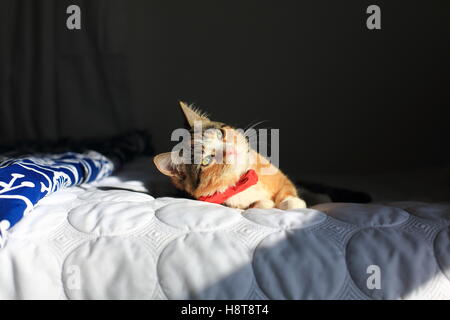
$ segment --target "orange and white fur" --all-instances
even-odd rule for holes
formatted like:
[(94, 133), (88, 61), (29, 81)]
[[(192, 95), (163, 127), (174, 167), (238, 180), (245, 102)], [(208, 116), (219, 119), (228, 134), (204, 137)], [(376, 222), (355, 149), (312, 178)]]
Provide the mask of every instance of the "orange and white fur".
[[(164, 174), (170, 177), (176, 187), (185, 191), (197, 199), (203, 196), (209, 196), (217, 192), (222, 192), (231, 186), (235, 185), (242, 175), (251, 169), (255, 170), (258, 176), (258, 182), (247, 189), (227, 199), (223, 204), (230, 207), (242, 209), (253, 208), (277, 208), (285, 210), (306, 207), (305, 202), (299, 198), (296, 188), (289, 178), (265, 158), (251, 148), (247, 139), (240, 131), (220, 122), (211, 121), (206, 115), (180, 101), (181, 108), (187, 121), (192, 137), (190, 142), (193, 150), (201, 150), (199, 163), (191, 163), (187, 161), (173, 161), (175, 151), (159, 154), (154, 159), (155, 166)], [(194, 133), (194, 124), (201, 124), (202, 130), (200, 135)], [(218, 148), (221, 144), (225, 148)], [(220, 154), (216, 154), (219, 149)]]

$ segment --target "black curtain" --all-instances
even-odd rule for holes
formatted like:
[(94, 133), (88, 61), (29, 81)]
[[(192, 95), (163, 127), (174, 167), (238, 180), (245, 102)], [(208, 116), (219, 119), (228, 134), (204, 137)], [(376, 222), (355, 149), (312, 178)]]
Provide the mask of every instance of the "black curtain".
[[(129, 113), (130, 96), (128, 62), (125, 52), (127, 23), (125, 2), (118, 0), (2, 0), (0, 14), (0, 144), (10, 144), (18, 141), (31, 140), (56, 140), (67, 137), (76, 138), (107, 136), (129, 129), (132, 117)], [(69, 30), (66, 26), (66, 21), (69, 16), (66, 12), (68, 5), (78, 5), (81, 9), (81, 30)]]
[[(33, 139), (45, 144), (48, 139), (105, 137), (131, 129), (149, 130), (157, 152), (169, 151), (173, 144), (170, 140), (171, 132), (183, 124), (177, 104), (178, 98), (195, 103), (215, 119), (240, 127), (262, 120), (269, 120), (260, 126), (280, 129), (280, 166), (289, 174), (308, 172), (380, 172), (448, 165), (450, 157), (448, 145), (450, 109), (450, 93), (448, 89), (450, 40), (449, 0), (421, 1), (417, 0), (377, 1), (382, 10), (382, 31), (366, 29), (367, 7), (374, 3), (370, 0), (301, 0), (247, 0), (243, 1), (213, 0), (0, 0), (0, 144)], [(82, 29), (73, 31), (66, 29), (67, 7), (73, 3), (81, 7)]]

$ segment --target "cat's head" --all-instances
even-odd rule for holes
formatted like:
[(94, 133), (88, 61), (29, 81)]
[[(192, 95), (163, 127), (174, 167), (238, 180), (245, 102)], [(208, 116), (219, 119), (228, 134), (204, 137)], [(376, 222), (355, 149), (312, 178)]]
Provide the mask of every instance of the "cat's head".
[(173, 182), (178, 188), (187, 192), (196, 198), (223, 191), (233, 184), (250, 168), (251, 158), (251, 149), (244, 132), (223, 123), (210, 120), (205, 114), (181, 101), (180, 103), (181, 109), (185, 117), (187, 129), (182, 141), (175, 150), (155, 156), (154, 162), (159, 171), (171, 178)]

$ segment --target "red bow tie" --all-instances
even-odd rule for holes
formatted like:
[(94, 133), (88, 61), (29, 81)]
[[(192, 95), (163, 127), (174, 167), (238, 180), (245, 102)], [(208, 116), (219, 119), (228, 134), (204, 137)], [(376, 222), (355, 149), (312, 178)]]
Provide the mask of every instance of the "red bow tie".
[(202, 196), (197, 200), (213, 203), (221, 204), (225, 202), (229, 198), (245, 190), (254, 185), (258, 182), (258, 177), (254, 169), (250, 169), (243, 175), (241, 177), (237, 183), (233, 186), (229, 187), (223, 192), (217, 192), (212, 195), (208, 196)]

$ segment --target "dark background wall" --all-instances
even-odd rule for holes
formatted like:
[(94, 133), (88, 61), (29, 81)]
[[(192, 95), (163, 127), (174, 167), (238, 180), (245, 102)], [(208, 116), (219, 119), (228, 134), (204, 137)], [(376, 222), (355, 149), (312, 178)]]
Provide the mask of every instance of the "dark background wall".
[(433, 165), (449, 160), (450, 112), (450, 15), (448, 1), (377, 1), (382, 10), (382, 31), (369, 31), (365, 25), (365, 8), (374, 1), (336, 1), (298, 0), (272, 1), (261, 0), (231, 1), (173, 1), (139, 1), (131, 6), (132, 32), (130, 37), (133, 73), (134, 109), (139, 126), (152, 128), (159, 151), (169, 147), (170, 131), (182, 122), (175, 101), (180, 98), (194, 102), (220, 120), (242, 126), (257, 120), (271, 120), (265, 126), (280, 128), (281, 148), (280, 164), (292, 173), (304, 171), (377, 171)]
[[(261, 127), (280, 128), (280, 164), (290, 175), (299, 175), (303, 172), (375, 172), (422, 168), (449, 163), (450, 109), (450, 6), (447, 0), (437, 1), (294, 0), (272, 1), (264, 0), (224, 1), (191, 0), (73, 1), (41, 1), (49, 8), (54, 6), (53, 23), (47, 28), (58, 34), (44, 33), (31, 49), (49, 37), (56, 37), (55, 50), (49, 61), (58, 76), (47, 85), (55, 88), (57, 116), (55, 128), (47, 132), (47, 117), (41, 117), (36, 126), (44, 129), (22, 134), (9, 134), (13, 129), (2, 129), (5, 142), (43, 136), (48, 138), (100, 136), (135, 128), (143, 128), (152, 133), (157, 152), (169, 150), (171, 132), (183, 123), (177, 104), (178, 99), (194, 102), (218, 120), (242, 127), (259, 120), (270, 120)], [(83, 31), (65, 31), (65, 7), (71, 3), (80, 4), (83, 14)], [(366, 7), (371, 4), (380, 5), (382, 12), (382, 30), (371, 31), (366, 28)], [(17, 67), (2, 58), (3, 65), (13, 76)], [(10, 128), (22, 125), (16, 116), (7, 122)], [(37, 89), (40, 104), (36, 108), (44, 108), (46, 101)], [(16, 22), (3, 11), (2, 18), (10, 21), (9, 28)], [(4, 45), (11, 53), (8, 59), (13, 59), (16, 51)], [(83, 35), (88, 39), (88, 44), (79, 44)], [(7, 100), (8, 105), (13, 109), (16, 102)], [(7, 32), (2, 29), (2, 38), (7, 39)], [(40, 11), (33, 11), (35, 16), (40, 17)], [(40, 88), (45, 91), (46, 84), (41, 83)], [(3, 0), (13, 8), (12, 1)], [(19, 23), (33, 24), (24, 20)]]

